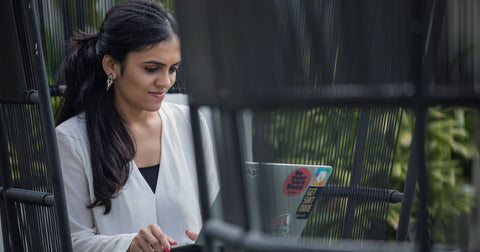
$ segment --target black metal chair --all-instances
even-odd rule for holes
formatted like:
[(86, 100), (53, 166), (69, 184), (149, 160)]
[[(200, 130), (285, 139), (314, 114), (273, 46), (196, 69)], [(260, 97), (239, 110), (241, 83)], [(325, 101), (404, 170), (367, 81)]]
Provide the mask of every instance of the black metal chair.
[[(383, 1), (285, 1), (178, 1), (177, 12), (182, 34), (182, 48), (192, 112), (192, 122), (198, 122), (196, 111), (205, 105), (216, 111), (215, 131), (223, 196), (224, 218), (221, 222), (205, 214), (206, 234), (226, 242), (228, 246), (263, 251), (287, 251), (294, 249), (301, 251), (328, 250), (325, 244), (348, 244), (346, 239), (367, 240), (384, 239), (389, 203), (402, 202), (402, 211), (396, 240), (405, 242), (418, 175), (421, 203), (417, 238), (423, 250), (429, 250), (428, 233), (426, 228), (425, 171), (423, 148), (426, 109), (429, 105), (425, 91), (432, 80), (431, 56), (437, 45), (445, 5), (443, 1), (396, 1), (387, 3)], [(329, 165), (333, 167), (333, 177), (323, 191), (304, 231), (304, 237), (322, 238), (323, 245), (315, 246), (292, 245), (252, 231), (249, 201), (245, 188), (243, 164), (248, 154), (244, 117), (246, 111), (253, 115), (252, 136), (253, 161)], [(404, 108), (413, 108), (417, 117), (414, 140), (404, 193), (388, 190), (401, 116)], [(331, 248), (349, 251), (374, 250), (367, 247)], [(200, 179), (203, 171), (201, 149), (197, 149)], [(203, 194), (206, 186), (200, 182)], [(203, 210), (208, 212), (208, 206), (203, 204)]]
[[(206, 233), (232, 244), (269, 251), (288, 251), (298, 245), (276, 244), (285, 246), (280, 248), (269, 240), (260, 241), (250, 234), (248, 200), (245, 195), (242, 164), (250, 155), (247, 145), (252, 144), (252, 156), (254, 161), (330, 165), (335, 168), (330, 182), (319, 198), (303, 236), (326, 238), (327, 242), (349, 239), (367, 240), (384, 238), (386, 212), (390, 203), (402, 201), (401, 218), (396, 240), (405, 241), (418, 172), (421, 199), (425, 199), (425, 179), (422, 148), (425, 111), (430, 102), (458, 102), (448, 89), (441, 89), (427, 101), (426, 90), (431, 77), (430, 55), (438, 38), (444, 1), (397, 1), (388, 4), (381, 1), (281, 1), (234, 1), (181, 1), (177, 7), (182, 33), (182, 47), (186, 68), (185, 76), (189, 91), (194, 126), (198, 126), (196, 112), (199, 107), (208, 106), (214, 110), (216, 141), (223, 187), (224, 203), (226, 223), (212, 223), (205, 204)], [(12, 36), (1, 42), (2, 58), (10, 59), (3, 69), (3, 74), (0, 141), (5, 144), (2, 148), (2, 222), (5, 250), (10, 251), (69, 251), (69, 232), (57, 228), (67, 226), (64, 206), (54, 141), (50, 138), (53, 128), (46, 82), (52, 84), (58, 64), (63, 56), (64, 44), (77, 28), (93, 32), (99, 24), (93, 23), (116, 1), (103, 1), (104, 7), (94, 11), (88, 1), (37, 1), (31, 10), (26, 1), (2, 1), (2, 23)], [(417, 114), (417, 123), (408, 176), (404, 194), (389, 190), (389, 179), (401, 116), (403, 108), (412, 108)], [(428, 234), (425, 223), (419, 222), (419, 240), (424, 248), (428, 248)], [(202, 172), (202, 156), (198, 155), (200, 187), (205, 188)], [(244, 111), (253, 112), (252, 125), (244, 123)], [(61, 97), (61, 86), (50, 86), (50, 94)], [(41, 57), (40, 44), (45, 45), (45, 69)], [(305, 251), (326, 249), (321, 243), (317, 248), (303, 247)], [(245, 133), (245, 124), (252, 130), (253, 138)], [(426, 207), (422, 204), (420, 216), (425, 215)], [(479, 103), (474, 97), (463, 102)], [(62, 26), (52, 25), (51, 20), (57, 20)], [(348, 247), (344, 250), (362, 250), (357, 247)], [(41, 33), (35, 31), (36, 21)], [(186, 90), (181, 86), (179, 92)]]
[(67, 212), (65, 201), (54, 128), (53, 118), (41, 43), (36, 20), (37, 14), (35, 6), (29, 1), (15, 1), (7, 0), (0, 3), (0, 17), (3, 31), (7, 36), (3, 36), (0, 45), (2, 66), (0, 70), (2, 76), (0, 98), (0, 150), (1, 170), (0, 174), (1, 190), (1, 218), (3, 238), (3, 247), (5, 251), (72, 251)]

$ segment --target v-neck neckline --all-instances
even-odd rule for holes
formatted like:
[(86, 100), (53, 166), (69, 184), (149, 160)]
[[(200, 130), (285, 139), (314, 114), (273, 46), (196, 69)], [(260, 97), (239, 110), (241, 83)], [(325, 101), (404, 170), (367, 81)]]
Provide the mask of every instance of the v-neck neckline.
[(139, 170), (141, 174), (146, 181), (149, 186), (154, 193), (155, 193), (157, 186), (158, 176), (160, 168), (160, 164), (157, 164), (155, 165), (144, 167), (139, 168)]
[(160, 176), (163, 169), (161, 169), (163, 160), (164, 160), (164, 149), (165, 145), (164, 142), (165, 142), (164, 138), (165, 126), (164, 119), (159, 109), (158, 113), (162, 121), (161, 138), (161, 152), (160, 161), (158, 165), (159, 169), (156, 182), (156, 188), (155, 192), (152, 191), (150, 186), (146, 180), (143, 176), (139, 170), (143, 168), (139, 168), (133, 159), (131, 161), (138, 172), (140, 176), (142, 181), (143, 187), (149, 189), (148, 191), (153, 195), (155, 196), (156, 192), (159, 187)]

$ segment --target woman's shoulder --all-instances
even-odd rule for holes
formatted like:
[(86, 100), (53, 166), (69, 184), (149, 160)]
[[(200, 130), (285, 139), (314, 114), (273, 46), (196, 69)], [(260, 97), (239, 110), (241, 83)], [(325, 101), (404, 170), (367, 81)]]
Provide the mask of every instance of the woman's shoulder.
[(77, 138), (78, 137), (83, 137), (86, 133), (86, 129), (85, 114), (81, 113), (63, 122), (56, 127), (56, 131), (57, 135), (64, 135), (73, 137)]

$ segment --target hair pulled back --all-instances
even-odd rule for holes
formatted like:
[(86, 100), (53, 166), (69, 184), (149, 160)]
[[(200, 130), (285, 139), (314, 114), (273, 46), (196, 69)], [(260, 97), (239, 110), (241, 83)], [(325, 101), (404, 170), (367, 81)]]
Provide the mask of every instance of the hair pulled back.
[(109, 55), (123, 66), (128, 53), (145, 49), (162, 41), (178, 36), (178, 29), (175, 20), (159, 2), (145, 0), (127, 0), (116, 5), (108, 11), (97, 34), (88, 34), (80, 31), (76, 34), (69, 45), (69, 51), (62, 65), (60, 72), (60, 81), (67, 85), (57, 119), (58, 124), (85, 111), (87, 134), (89, 139), (95, 199), (88, 207), (105, 206), (105, 215), (111, 211), (111, 201), (125, 184), (128, 178), (129, 172), (128, 163), (135, 157), (135, 148), (134, 143), (121, 117), (115, 107), (113, 94), (115, 85), (107, 92), (105, 88), (107, 77), (102, 67), (102, 60), (105, 55)]

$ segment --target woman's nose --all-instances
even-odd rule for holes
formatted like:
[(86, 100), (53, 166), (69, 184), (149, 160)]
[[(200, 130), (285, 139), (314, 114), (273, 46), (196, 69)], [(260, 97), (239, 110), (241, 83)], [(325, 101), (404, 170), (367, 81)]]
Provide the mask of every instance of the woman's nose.
[(170, 87), (172, 85), (171, 80), (169, 73), (169, 71), (162, 71), (157, 78), (156, 77), (155, 83), (157, 86), (161, 86)]

